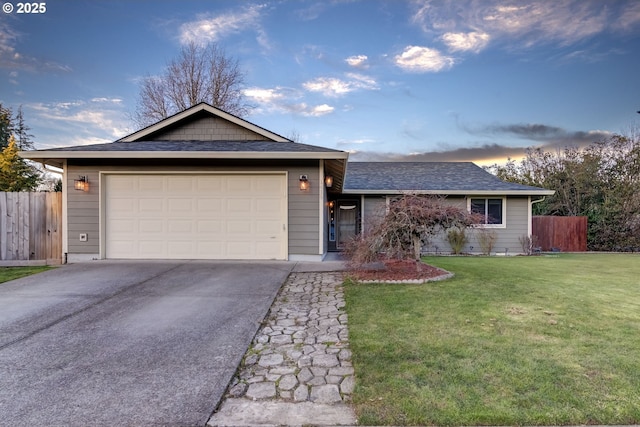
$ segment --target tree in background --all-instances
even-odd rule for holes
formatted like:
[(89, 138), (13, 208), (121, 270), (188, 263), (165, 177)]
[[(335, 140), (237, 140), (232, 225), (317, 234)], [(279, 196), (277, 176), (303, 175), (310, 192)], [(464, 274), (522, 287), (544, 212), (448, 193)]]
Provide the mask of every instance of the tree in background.
[(248, 111), (249, 107), (245, 102), (242, 90), (244, 83), (244, 74), (241, 70), (237, 60), (229, 56), (215, 44), (201, 46), (192, 42), (182, 48), (177, 58), (169, 62), (162, 75), (145, 77), (141, 82), (137, 109), (133, 118), (138, 126), (145, 127), (186, 109), (201, 102), (206, 102), (213, 106), (235, 115), (242, 116)]
[(13, 133), (13, 114), (11, 109), (3, 106), (0, 102), (0, 148), (4, 148), (8, 145), (9, 139)]
[(582, 149), (569, 147), (553, 152), (548, 152), (538, 148), (527, 149), (525, 158), (518, 163), (510, 159), (505, 166), (494, 165), (488, 169), (502, 179), (527, 185), (537, 186), (557, 191), (553, 196), (548, 196), (543, 202), (533, 205), (534, 215), (588, 216), (588, 232), (587, 241), (589, 250), (640, 250), (640, 138), (638, 132), (633, 131), (628, 135), (614, 135), (604, 140), (596, 142)]
[(14, 137), (10, 135), (8, 145), (1, 150), (0, 155), (0, 191), (12, 192), (19, 191), (34, 191), (40, 183), (41, 179), (41, 172), (31, 164), (27, 162), (18, 155), (18, 148)]
[(22, 106), (20, 106), (15, 116), (13, 130), (15, 136), (18, 149), (22, 151), (27, 150), (33, 150), (34, 148), (33, 135), (29, 133), (31, 129), (25, 122)]

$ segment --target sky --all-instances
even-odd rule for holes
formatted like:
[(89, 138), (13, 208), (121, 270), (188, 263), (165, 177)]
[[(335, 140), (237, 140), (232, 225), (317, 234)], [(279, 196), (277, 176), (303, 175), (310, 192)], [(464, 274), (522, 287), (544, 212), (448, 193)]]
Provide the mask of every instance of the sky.
[(141, 0), (49, 0), (19, 14), (19, 2), (0, 0), (0, 102), (4, 107), (22, 108), (37, 149), (110, 142), (137, 130), (131, 118), (137, 106), (140, 80), (146, 76), (158, 76), (186, 43), (215, 43), (238, 62), (245, 75), (244, 97), (253, 107), (244, 119), (302, 143), (348, 151), (352, 161), (474, 161), (482, 166), (522, 156), (527, 146), (553, 150), (567, 146), (582, 146), (617, 133), (623, 134), (640, 125), (640, 0), (557, 0), (527, 1), (485, 0), (332, 0), (229, 1)]

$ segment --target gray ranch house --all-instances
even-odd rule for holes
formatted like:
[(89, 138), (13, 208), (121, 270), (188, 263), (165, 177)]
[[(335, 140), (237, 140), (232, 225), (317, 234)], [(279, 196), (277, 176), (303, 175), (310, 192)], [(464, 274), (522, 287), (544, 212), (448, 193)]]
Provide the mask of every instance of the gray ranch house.
[[(553, 191), (504, 182), (472, 163), (424, 162), (348, 162), (348, 152), (297, 143), (203, 102), (186, 110), (111, 143), (21, 152), (24, 158), (61, 168), (63, 172), (63, 255), (69, 262), (99, 259), (235, 259), (321, 261), (329, 251), (340, 250), (347, 240), (362, 230), (367, 218), (395, 197), (407, 192), (447, 196), (447, 200), (485, 215), (486, 221), (479, 226), (494, 229), (498, 235), (497, 250), (512, 253), (522, 252), (519, 237), (531, 234), (531, 205)], [(444, 241), (437, 241), (442, 251), (450, 249)]]

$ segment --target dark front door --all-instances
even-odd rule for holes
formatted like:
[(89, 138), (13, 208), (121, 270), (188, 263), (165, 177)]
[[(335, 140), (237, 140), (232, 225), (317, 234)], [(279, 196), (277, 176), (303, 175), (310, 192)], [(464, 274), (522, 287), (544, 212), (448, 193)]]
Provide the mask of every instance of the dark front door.
[(358, 233), (359, 203), (355, 201), (338, 200), (336, 208), (336, 233), (337, 249), (342, 249), (346, 243)]

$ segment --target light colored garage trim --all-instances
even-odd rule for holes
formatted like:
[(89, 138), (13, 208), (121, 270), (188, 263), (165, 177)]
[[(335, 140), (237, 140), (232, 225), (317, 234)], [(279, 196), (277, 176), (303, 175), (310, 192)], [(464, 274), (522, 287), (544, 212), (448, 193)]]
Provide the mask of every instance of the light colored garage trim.
[[(106, 259), (106, 190), (106, 176), (111, 175), (134, 175), (138, 176), (143, 175), (186, 175), (191, 176), (214, 175), (224, 176), (235, 175), (276, 175), (283, 176), (286, 184), (288, 181), (288, 171), (280, 171), (192, 171), (159, 170), (149, 171), (123, 170), (116, 170), (112, 171), (100, 171), (99, 174), (100, 189), (99, 194), (99, 251), (99, 259)], [(282, 196), (286, 214), (283, 220), (287, 232), (283, 234), (284, 259), (288, 259), (289, 255), (288, 228), (288, 194), (287, 187), (285, 184)]]
[(318, 173), (318, 180), (320, 188), (318, 196), (319, 200), (318, 202), (319, 212), (318, 231), (319, 235), (318, 240), (318, 254), (324, 257), (324, 246), (325, 238), (324, 234), (325, 222), (325, 201), (326, 187), (324, 184), (324, 161), (320, 161), (320, 165)]

